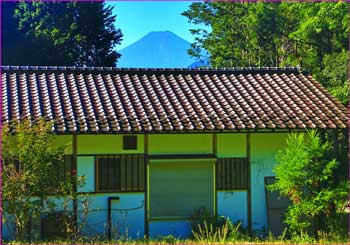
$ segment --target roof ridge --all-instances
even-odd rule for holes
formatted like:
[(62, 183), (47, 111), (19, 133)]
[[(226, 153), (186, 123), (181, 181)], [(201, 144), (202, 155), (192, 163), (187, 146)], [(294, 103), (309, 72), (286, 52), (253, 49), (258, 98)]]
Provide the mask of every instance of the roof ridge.
[(209, 72), (218, 71), (222, 72), (229, 71), (239, 71), (243, 72), (256, 71), (254, 72), (263, 71), (270, 71), (274, 72), (289, 71), (289, 72), (294, 71), (300, 73), (302, 70), (300, 66), (292, 67), (293, 66), (283, 67), (226, 67), (214, 68), (210, 67), (202, 68), (137, 68), (129, 67), (131, 68), (110, 67), (106, 67), (102, 66), (102, 67), (93, 66), (89, 67), (83, 66), (28, 66), (10, 65), (5, 66), (0, 66), (0, 70), (25, 71), (30, 71), (28, 70), (39, 71), (99, 71), (118, 71), (122, 72), (133, 71), (164, 71), (168, 72), (175, 71), (184, 71), (188, 72), (191, 71), (211, 71)]

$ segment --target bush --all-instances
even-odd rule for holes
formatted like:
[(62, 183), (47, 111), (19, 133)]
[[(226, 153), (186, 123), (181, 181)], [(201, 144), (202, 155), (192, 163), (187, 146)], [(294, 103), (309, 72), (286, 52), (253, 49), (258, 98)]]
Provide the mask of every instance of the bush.
[(278, 163), (274, 169), (276, 176), (276, 182), (268, 188), (279, 191), (282, 196), (286, 196), (292, 201), (292, 205), (288, 207), (285, 221), (289, 226), (290, 230), (294, 236), (301, 237), (307, 242), (310, 234), (317, 236), (316, 231), (320, 228), (327, 229), (331, 220), (335, 219), (336, 210), (346, 202), (348, 194), (347, 185), (342, 182), (335, 181), (334, 172), (340, 164), (334, 159), (330, 159), (330, 146), (327, 142), (323, 144), (318, 134), (314, 131), (308, 131), (308, 134), (300, 133), (295, 133), (290, 135), (287, 140), (287, 148), (279, 152), (276, 157)]
[(240, 222), (233, 224), (231, 220), (227, 217), (221, 216), (217, 218), (204, 208), (199, 208), (201, 209), (196, 210), (192, 218), (192, 234), (193, 238), (196, 242), (203, 243), (224, 243), (228, 241), (235, 242), (246, 239), (249, 240), (248, 236), (245, 236)]

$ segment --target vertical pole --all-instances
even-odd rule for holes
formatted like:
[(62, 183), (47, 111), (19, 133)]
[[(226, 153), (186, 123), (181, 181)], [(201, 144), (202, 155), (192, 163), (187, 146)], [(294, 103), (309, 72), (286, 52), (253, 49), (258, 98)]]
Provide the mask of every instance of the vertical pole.
[(148, 238), (149, 236), (149, 214), (148, 210), (149, 208), (148, 191), (149, 193), (148, 186), (148, 174), (149, 176), (148, 169), (148, 135), (146, 132), (144, 135), (144, 152), (145, 156), (144, 169), (144, 202), (145, 206), (144, 217), (144, 225), (145, 237)]
[(251, 235), (252, 233), (252, 218), (251, 192), (251, 158), (250, 139), (250, 132), (247, 132), (246, 135), (246, 152), (248, 168), (248, 180), (247, 199), (247, 208), (248, 230)]
[[(215, 217), (217, 217), (217, 159), (213, 168), (214, 174), (213, 172), (214, 176), (213, 176), (214, 178), (214, 213)], [(212, 151), (215, 158), (217, 158), (217, 134), (215, 131), (212, 135)]]
[[(78, 225), (77, 226), (78, 214), (77, 195), (77, 176), (74, 176), (74, 181), (73, 186), (74, 184), (73, 206), (73, 224), (74, 234), (75, 232), (76, 234)], [(77, 136), (75, 133), (73, 136), (73, 170), (74, 168), (76, 175), (77, 173)]]

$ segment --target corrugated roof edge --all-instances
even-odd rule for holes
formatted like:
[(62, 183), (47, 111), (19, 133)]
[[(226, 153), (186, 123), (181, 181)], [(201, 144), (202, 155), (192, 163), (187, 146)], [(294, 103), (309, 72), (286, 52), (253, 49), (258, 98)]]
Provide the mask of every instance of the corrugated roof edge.
[(212, 68), (206, 67), (208, 68), (130, 68), (108, 67), (95, 67), (73, 66), (17, 66), (10, 65), (6, 66), (0, 66), (0, 70), (11, 71), (44, 71), (42, 72), (51, 71), (70, 71), (93, 72), (107, 72), (130, 73), (137, 73), (141, 72), (148, 73), (191, 73), (196, 72), (219, 73), (225, 73), (229, 72), (238, 73), (259, 73), (263, 72), (268, 73), (301, 73), (302, 71), (301, 66), (293, 67), (234, 67)]

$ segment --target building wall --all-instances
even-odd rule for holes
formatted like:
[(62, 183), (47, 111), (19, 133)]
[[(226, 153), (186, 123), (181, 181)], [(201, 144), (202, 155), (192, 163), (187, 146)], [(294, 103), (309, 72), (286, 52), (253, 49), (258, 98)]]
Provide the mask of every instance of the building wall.
[[(122, 141), (123, 135), (77, 135), (77, 174), (86, 176), (86, 185), (78, 191), (88, 194), (91, 201), (89, 207), (92, 211), (87, 218), (88, 227), (92, 227), (98, 234), (106, 234), (108, 196), (120, 196), (120, 201), (113, 201), (112, 208), (119, 210), (112, 211), (112, 223), (120, 228), (122, 235), (127, 233), (132, 237), (143, 237), (146, 229), (145, 224), (145, 193), (95, 193), (95, 160), (94, 155), (103, 154), (143, 154), (145, 148), (143, 135), (138, 135), (137, 150), (123, 150)], [(250, 140), (251, 148), (251, 183), (252, 221), (253, 229), (261, 229), (267, 226), (267, 216), (264, 183), (264, 177), (275, 175), (272, 171), (275, 161), (275, 154), (285, 146), (286, 133), (251, 133)], [(197, 154), (213, 154), (213, 144), (213, 134), (153, 134), (148, 136), (148, 155)], [(235, 190), (233, 191), (216, 191), (217, 214), (229, 217), (234, 223), (242, 220), (243, 226), (247, 226), (248, 219), (247, 200), (247, 190)], [(247, 157), (246, 140), (246, 134), (242, 133), (226, 134), (217, 134), (216, 140), (217, 144), (216, 150), (218, 158), (241, 157)], [(178, 220), (174, 221), (149, 221), (149, 233), (151, 237), (170, 234), (186, 236), (190, 234), (190, 222)], [(72, 154), (73, 150), (72, 142), (73, 136), (58, 136), (55, 144), (60, 145), (69, 143), (66, 154)], [(9, 233), (4, 225), (3, 233), (6, 237)], [(77, 208), (82, 211), (80, 203)], [(112, 230), (116, 230), (114, 226)]]
[(275, 176), (273, 168), (276, 163), (275, 156), (279, 149), (284, 149), (288, 133), (257, 133), (255, 134), (251, 134), (251, 141), (250, 139), (251, 147), (251, 191), (252, 213), (252, 229), (257, 230), (267, 228), (267, 213), (265, 192), (264, 181), (264, 176)]
[(208, 154), (212, 153), (212, 134), (154, 134), (148, 136), (148, 150), (149, 154)]
[(241, 227), (247, 227), (248, 223), (247, 208), (247, 191), (243, 190), (239, 190), (235, 191), (218, 191), (217, 194), (217, 210), (218, 216), (223, 216), (228, 218), (234, 223), (242, 222), (241, 223)]
[[(233, 191), (217, 191), (217, 212), (218, 216), (224, 216), (229, 218), (233, 223), (242, 222), (241, 226), (247, 227), (248, 223), (247, 204), (247, 190), (235, 190)], [(246, 140), (246, 134), (241, 133), (237, 134), (217, 134), (217, 158), (243, 157), (247, 157)]]
[[(119, 200), (113, 200), (111, 203), (111, 237), (114, 238), (127, 237), (135, 239), (144, 237), (145, 228), (144, 225), (145, 218), (144, 216), (145, 212), (144, 210), (145, 206), (144, 193), (101, 193), (99, 194), (91, 194), (87, 197), (81, 197), (78, 203), (79, 224), (86, 223), (83, 230), (86, 234), (90, 234), (96, 236), (107, 237), (108, 218), (108, 197), (119, 197)], [(88, 200), (89, 205), (85, 208), (89, 209), (88, 215), (83, 215), (84, 211), (84, 207), (81, 200)]]
[[(113, 200), (111, 207), (112, 238), (122, 237), (143, 238), (145, 231), (145, 201), (143, 192), (136, 193), (132, 192), (114, 193), (95, 193), (95, 155), (106, 154), (140, 154), (144, 153), (144, 135), (137, 135), (137, 150), (123, 150), (123, 135), (77, 135), (77, 172), (78, 176), (85, 176), (85, 185), (79, 188), (78, 192), (87, 193), (89, 204), (88, 210), (92, 210), (87, 216), (80, 219), (81, 222), (86, 222), (85, 229), (86, 233), (94, 235), (107, 236), (108, 212), (108, 197), (119, 197), (119, 200)], [(83, 214), (83, 207), (80, 202), (78, 206), (78, 212)]]
[(246, 134), (241, 133), (237, 134), (217, 134), (217, 156), (222, 158), (229, 157), (245, 157), (247, 156), (246, 147)]
[(77, 135), (77, 155), (88, 154), (136, 154), (144, 152), (144, 135), (137, 135), (137, 150), (123, 150), (123, 135), (100, 135)]

